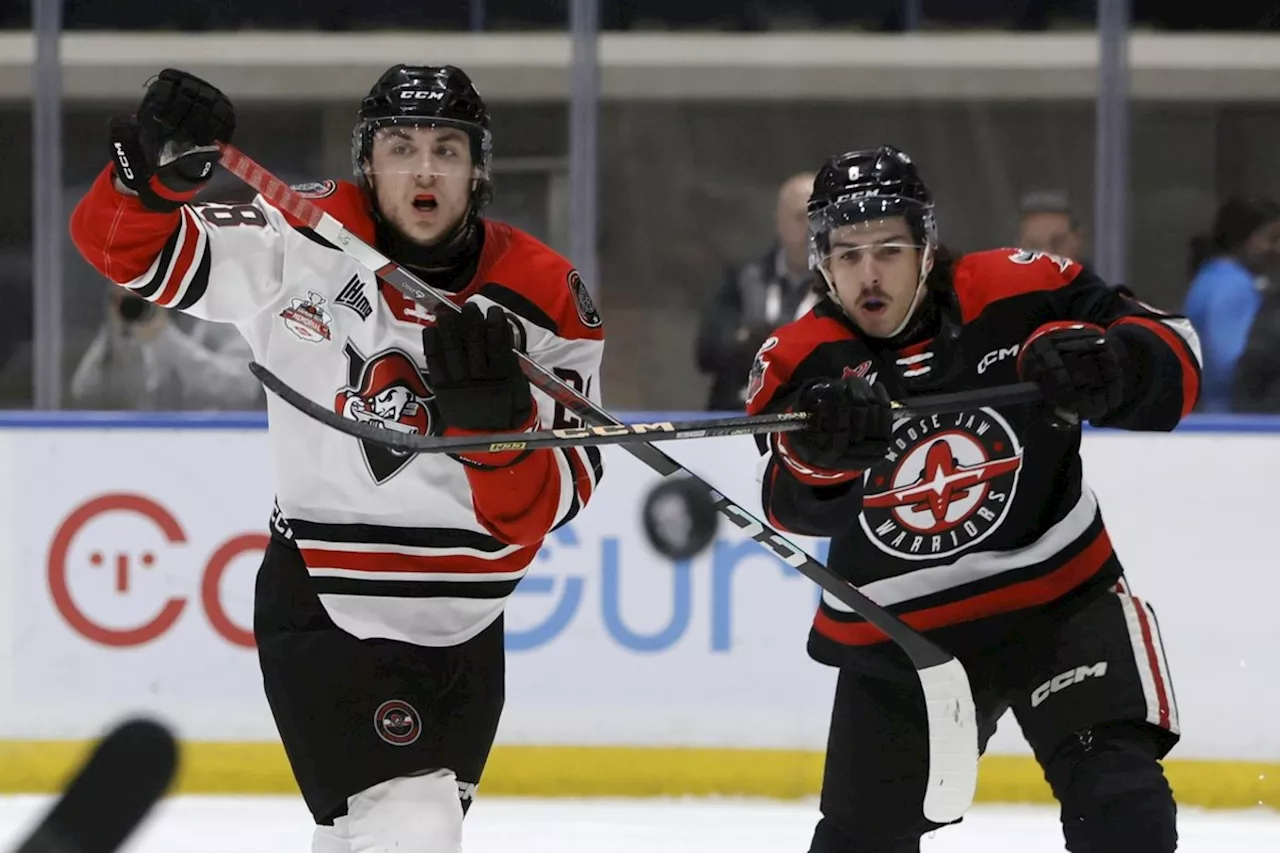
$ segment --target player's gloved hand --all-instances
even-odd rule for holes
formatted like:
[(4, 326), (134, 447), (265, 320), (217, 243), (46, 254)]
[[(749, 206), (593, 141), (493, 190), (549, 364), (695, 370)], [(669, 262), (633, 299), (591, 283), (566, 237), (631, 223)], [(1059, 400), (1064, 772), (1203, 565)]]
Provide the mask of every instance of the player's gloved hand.
[(444, 309), (437, 313), (435, 325), (423, 329), (423, 344), (429, 385), (434, 393), (436, 405), (447, 427), (484, 432), (512, 431), (526, 428), (534, 417), (534, 404), (528, 380), (521, 371), (514, 348), (514, 329), (501, 308), (492, 305), (484, 315), (477, 304), (468, 301), (459, 313)]
[(811, 415), (811, 425), (802, 430), (783, 434), (783, 447), (806, 466), (826, 471), (861, 471), (880, 461), (887, 455), (893, 420), (891, 403), (883, 384), (873, 386), (860, 376), (840, 379), (814, 380), (803, 386), (792, 407), (792, 411), (808, 411)]
[(165, 69), (149, 85), (136, 114), (113, 118), (110, 123), (111, 149), (115, 176), (124, 186), (136, 193), (144, 206), (158, 212), (171, 212), (191, 200), (210, 178), (221, 154), (215, 143), (231, 141), (235, 126), (234, 109), (229, 99), (217, 88), (195, 76), (175, 69)]
[(1046, 401), (1061, 411), (1072, 413), (1085, 420), (1099, 419), (1119, 406), (1123, 399), (1124, 381), (1122, 361), (1125, 346), (1099, 326), (1081, 322), (1057, 322), (1042, 325), (1031, 334), (1021, 348), (1017, 363), (1020, 379), (1037, 383)]

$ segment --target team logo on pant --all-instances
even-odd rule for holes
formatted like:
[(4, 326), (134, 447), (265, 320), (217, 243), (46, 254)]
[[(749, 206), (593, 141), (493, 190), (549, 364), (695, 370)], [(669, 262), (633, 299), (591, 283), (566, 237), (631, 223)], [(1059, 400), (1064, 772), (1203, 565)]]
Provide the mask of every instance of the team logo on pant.
[(409, 703), (398, 699), (385, 701), (377, 708), (374, 719), (375, 729), (382, 740), (394, 746), (406, 746), (415, 742), (421, 734), (421, 722), (417, 711)]
[(928, 416), (897, 422), (889, 456), (866, 473), (862, 514), (859, 520), (868, 539), (886, 553), (906, 560), (933, 560), (957, 554), (989, 537), (1001, 525), (1014, 499), (1023, 453), (1013, 428), (994, 410), (984, 409), (973, 412)]
[[(335, 410), (344, 417), (379, 428), (418, 435), (430, 434), (438, 420), (434, 415), (434, 397), (421, 373), (411, 358), (401, 350), (391, 349), (366, 359), (348, 342), (344, 351), (348, 360), (348, 386), (336, 393)], [(412, 454), (361, 441), (361, 450), (371, 476), (380, 485), (400, 471), (414, 458)]]

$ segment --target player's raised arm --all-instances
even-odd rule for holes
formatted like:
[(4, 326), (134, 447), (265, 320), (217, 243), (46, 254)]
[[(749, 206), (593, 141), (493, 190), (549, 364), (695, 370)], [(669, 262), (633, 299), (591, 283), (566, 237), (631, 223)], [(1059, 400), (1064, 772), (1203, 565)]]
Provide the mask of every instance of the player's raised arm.
[(279, 295), (285, 229), (290, 231), (281, 214), (260, 201), (254, 204), (194, 204), (193, 199), (206, 186), (221, 155), (215, 143), (230, 141), (235, 128), (234, 107), (218, 88), (186, 72), (167, 68), (151, 81), (135, 115), (113, 118), (110, 127), (110, 161), (77, 205), (70, 220), (71, 238), (85, 259), (109, 279), (157, 305), (185, 311), (206, 319), (231, 322), (247, 319)]

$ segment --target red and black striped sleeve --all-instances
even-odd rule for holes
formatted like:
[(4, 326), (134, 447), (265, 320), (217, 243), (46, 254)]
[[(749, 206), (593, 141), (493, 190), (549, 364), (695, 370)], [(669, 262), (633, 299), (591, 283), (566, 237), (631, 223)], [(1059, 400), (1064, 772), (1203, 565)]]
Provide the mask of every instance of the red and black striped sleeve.
[(1109, 336), (1123, 343), (1125, 380), (1123, 406), (1094, 424), (1133, 430), (1164, 431), (1173, 429), (1194, 407), (1198, 398), (1202, 360), (1199, 338), (1187, 317), (1161, 310), (1137, 299), (1127, 288), (1110, 285), (1084, 264), (1046, 253), (1004, 249), (968, 254), (957, 271), (957, 288), (966, 322), (997, 303), (1039, 293), (1044, 311), (1027, 309), (1040, 318), (1041, 324), (1032, 334), (1058, 323), (1093, 323), (1105, 329)]

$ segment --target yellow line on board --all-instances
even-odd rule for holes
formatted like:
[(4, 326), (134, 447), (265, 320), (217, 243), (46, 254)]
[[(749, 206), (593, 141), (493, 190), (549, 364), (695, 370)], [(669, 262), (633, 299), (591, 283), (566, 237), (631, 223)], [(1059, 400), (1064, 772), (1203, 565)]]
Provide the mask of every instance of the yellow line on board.
[[(536, 746), (499, 746), (494, 748), (481, 787), (482, 794), (509, 796), (754, 796), (787, 799), (815, 796), (819, 791), (823, 761), (821, 752), (751, 749)], [(292, 794), (298, 792), (281, 746), (271, 743), (184, 742), (176, 794)], [(1176, 759), (1165, 761), (1166, 773), (1180, 804), (1205, 808), (1280, 808), (1280, 763)], [(0, 793), (47, 793), (59, 791), (87, 754), (90, 741), (0, 741)], [(982, 760), (977, 801), (991, 803), (1052, 803), (1052, 798), (1038, 766), (1031, 757), (990, 755)]]

